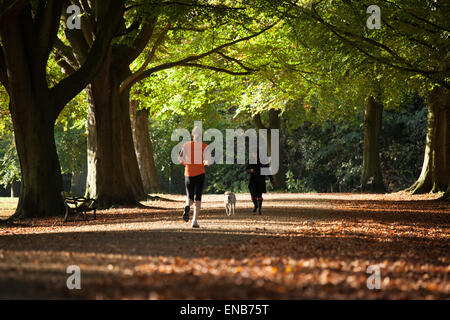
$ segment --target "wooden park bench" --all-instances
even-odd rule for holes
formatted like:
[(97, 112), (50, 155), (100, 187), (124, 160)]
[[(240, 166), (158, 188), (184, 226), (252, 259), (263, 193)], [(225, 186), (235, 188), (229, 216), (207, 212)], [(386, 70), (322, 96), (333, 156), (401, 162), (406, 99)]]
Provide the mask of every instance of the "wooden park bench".
[(94, 219), (96, 219), (97, 199), (91, 199), (83, 197), (72, 197), (68, 196), (65, 192), (61, 192), (65, 207), (64, 222), (68, 221), (69, 215), (74, 215), (74, 222), (78, 216), (82, 214), (85, 220), (87, 220), (87, 215), (86, 213), (90, 211), (94, 211)]

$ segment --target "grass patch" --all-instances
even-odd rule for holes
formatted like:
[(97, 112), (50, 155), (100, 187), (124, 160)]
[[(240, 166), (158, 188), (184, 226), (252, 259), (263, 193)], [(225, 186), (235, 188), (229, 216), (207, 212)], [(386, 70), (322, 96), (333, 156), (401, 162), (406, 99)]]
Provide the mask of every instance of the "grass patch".
[(18, 201), (18, 198), (4, 197), (0, 197), (0, 210), (12, 210), (16, 209)]

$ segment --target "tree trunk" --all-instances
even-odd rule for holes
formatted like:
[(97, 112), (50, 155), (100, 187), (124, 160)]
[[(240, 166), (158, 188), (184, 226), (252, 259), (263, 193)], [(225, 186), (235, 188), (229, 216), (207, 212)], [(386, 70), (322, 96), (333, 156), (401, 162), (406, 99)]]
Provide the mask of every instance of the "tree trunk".
[(441, 200), (450, 201), (450, 175), (448, 171), (450, 170), (450, 117), (450, 94), (448, 90), (446, 92), (447, 96), (446, 97), (446, 125), (447, 123), (446, 132), (446, 153), (447, 157), (446, 159), (447, 169), (447, 173), (449, 176), (446, 192), (444, 194)]
[(169, 182), (168, 180), (169, 188), (169, 193), (172, 194), (173, 192), (173, 163), (174, 162), (170, 161), (169, 174)]
[[(281, 123), (279, 115), (281, 110), (269, 109), (269, 121), (270, 129), (276, 129), (280, 130), (279, 153), (279, 168), (278, 172), (274, 176), (274, 189), (281, 190), (286, 189), (286, 172), (285, 168), (283, 164), (284, 156), (283, 158), (284, 153), (284, 149), (282, 144), (281, 133)], [(271, 137), (272, 136), (268, 135), (269, 141), (268, 146), (269, 144), (269, 150), (271, 150)]]
[(32, 218), (62, 214), (64, 207), (62, 196), (62, 177), (54, 137), (54, 124), (59, 114), (67, 103), (75, 97), (91, 80), (100, 68), (110, 42), (116, 32), (120, 20), (123, 16), (124, 5), (123, 1), (114, 1), (114, 7), (111, 1), (105, 1), (94, 12), (99, 16), (93, 44), (79, 69), (74, 71), (66, 78), (49, 88), (47, 69), (49, 57), (56, 42), (64, 1), (31, 2), (27, 1), (15, 1), (6, 8), (4, 4), (0, 5), (2, 9), (0, 28), (0, 81), (4, 86), (10, 98), (10, 111), (14, 128), (16, 146), (21, 168), (21, 194), (16, 212), (10, 219)]
[(71, 191), (74, 195), (81, 196), (85, 194), (86, 193), (86, 189), (87, 171), (86, 165), (84, 165), (81, 171), (72, 173), (71, 186)]
[(418, 179), (408, 190), (414, 194), (432, 192), (444, 191), (448, 190), (450, 178), (450, 149), (449, 142), (450, 144), (449, 98), (448, 90), (442, 87), (436, 87), (429, 92), (428, 101), (427, 133), (424, 160), (421, 173)]
[(20, 196), (21, 182), (16, 180), (14, 180), (11, 182), (10, 189), (10, 197), (15, 198), (13, 197), (18, 197)]
[(122, 153), (122, 157), (123, 165), (126, 170), (126, 174), (128, 179), (128, 183), (132, 186), (136, 199), (143, 200), (147, 200), (147, 192), (145, 192), (143, 183), (135, 150), (132, 131), (130, 115), (130, 89), (126, 89), (120, 95), (121, 128), (122, 139), (121, 141)]
[[(20, 112), (21, 109), (27, 109), (31, 106), (27, 104), (18, 103), (10, 109), (13, 120), (16, 146), (21, 168), (21, 186), (19, 202), (15, 213), (12, 219), (53, 216), (61, 214), (64, 209), (61, 194), (62, 188), (62, 179), (59, 161), (57, 154), (54, 136), (54, 121), (42, 116), (44, 114), (34, 113), (34, 116), (29, 116), (29, 112)], [(11, 95), (12, 104), (14, 104), (16, 99)]]
[[(15, 213), (10, 219), (18, 219), (61, 215), (63, 211), (63, 201), (61, 196), (62, 186), (62, 179), (54, 136), (54, 124), (57, 116), (55, 104), (52, 102), (46, 82), (45, 74), (37, 60), (33, 47), (26, 47), (30, 40), (29, 30), (24, 30), (18, 18), (10, 23), (7, 30), (2, 30), (1, 36), (5, 61), (8, 72), (8, 84), (7, 88), (10, 100), (9, 107), (14, 129), (16, 147), (21, 169), (21, 186), (19, 202)], [(20, 16), (29, 23), (27, 12)]]
[(384, 187), (380, 164), (379, 153), (379, 140), (382, 122), (383, 105), (377, 102), (373, 96), (369, 96), (366, 101), (366, 104), (364, 120), (364, 139), (363, 162), (363, 166), (361, 179), (362, 191), (378, 193), (386, 191)]
[(144, 187), (145, 193), (154, 193), (162, 190), (162, 184), (157, 172), (154, 160), (152, 141), (150, 141), (148, 123), (149, 111), (148, 109), (138, 110), (138, 101), (133, 99), (130, 103), (130, 108), (132, 128), (134, 144), (135, 150)]
[(441, 200), (448, 201), (450, 201), (450, 179), (448, 185), (448, 186), (446, 191), (443, 196)]
[[(139, 205), (138, 200), (143, 199), (145, 195), (140, 177), (133, 145), (129, 115), (129, 105), (123, 103), (119, 92), (120, 81), (112, 69), (109, 56), (108, 56), (101, 71), (87, 88), (89, 104), (88, 123), (88, 161), (87, 196), (98, 199), (99, 207), (106, 208), (117, 205), (132, 206)], [(138, 178), (133, 172), (138, 172)]]

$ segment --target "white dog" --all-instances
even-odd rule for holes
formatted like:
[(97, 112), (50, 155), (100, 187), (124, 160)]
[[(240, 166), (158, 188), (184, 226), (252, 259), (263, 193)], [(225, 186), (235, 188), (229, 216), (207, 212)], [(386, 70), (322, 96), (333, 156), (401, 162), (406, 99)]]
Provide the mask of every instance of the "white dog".
[(225, 197), (224, 201), (227, 215), (229, 216), (234, 215), (235, 207), (236, 203), (236, 199), (235, 195), (231, 191), (227, 191), (224, 195)]

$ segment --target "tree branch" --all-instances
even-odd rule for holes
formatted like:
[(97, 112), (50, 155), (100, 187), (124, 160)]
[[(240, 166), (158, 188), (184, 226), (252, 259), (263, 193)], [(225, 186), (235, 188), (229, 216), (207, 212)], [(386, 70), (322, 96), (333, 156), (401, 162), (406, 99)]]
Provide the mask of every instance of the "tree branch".
[(29, 4), (29, 0), (17, 0), (12, 3), (7, 7), (5, 9), (3, 4), (0, 8), (1, 12), (0, 13), (0, 29), (3, 29), (8, 26), (9, 22), (13, 19), (14, 19), (16, 15), (20, 14), (20, 13), (25, 6)]
[(55, 54), (55, 59), (57, 64), (63, 69), (64, 69), (64, 72), (66, 75), (70, 75), (72, 74), (77, 70), (71, 66), (65, 59), (65, 58), (58, 54)]
[(54, 48), (56, 54), (65, 59), (65, 61), (74, 69), (78, 69), (76, 68), (80, 67), (79, 63), (75, 57), (72, 50), (69, 46), (67, 46), (57, 37), (55, 41)]
[(84, 12), (86, 12), (89, 20), (90, 22), (90, 26), (92, 34), (95, 34), (96, 32), (96, 28), (97, 24), (93, 13), (88, 1), (86, 0), (81, 0), (81, 6)]
[(154, 28), (157, 22), (157, 18), (153, 18), (145, 23), (144, 23), (138, 35), (134, 40), (131, 46), (121, 49), (117, 55), (117, 59), (113, 59), (119, 63), (129, 66), (142, 52), (145, 48), (149, 40), (153, 36)]
[(256, 71), (256, 69), (251, 69), (251, 68), (244, 65), (240, 60), (230, 57), (226, 55), (222, 52), (219, 51), (218, 54), (227, 60), (231, 61), (237, 64), (242, 68), (250, 73)]
[(120, 91), (122, 92), (123, 89), (130, 87), (132, 84), (136, 79), (138, 77), (143, 73), (148, 65), (153, 59), (156, 53), (157, 48), (161, 45), (170, 27), (170, 24), (168, 24), (165, 29), (164, 29), (156, 40), (149, 54), (146, 59), (142, 65), (135, 73), (130, 75), (127, 79), (124, 80), (121, 86)]
[[(400, 10), (407, 13), (409, 15), (416, 19), (432, 26), (437, 29), (441, 29), (439, 30), (450, 32), (450, 29), (447, 28), (439, 25), (428, 20), (424, 18), (422, 18), (413, 13), (410, 9), (405, 9), (398, 5), (398, 4), (391, 1), (386, 0), (382, 0), (383, 2), (388, 3), (394, 6)], [(408, 21), (404, 21), (404, 22), (409, 23)]]
[(35, 20), (36, 25), (38, 29), (38, 51), (39, 59), (41, 64), (46, 64), (54, 43), (57, 36), (59, 25), (59, 18), (61, 15), (63, 1), (55, 0), (49, 0), (45, 2), (40, 0), (39, 4), (38, 9), (38, 14)]
[(211, 5), (195, 3), (186, 3), (174, 1), (165, 1), (167, 2), (163, 2), (157, 6), (167, 6), (171, 5), (182, 6), (194, 7), (212, 9), (216, 9), (235, 10), (244, 10), (247, 8), (243, 7), (230, 7), (223, 5)]
[[(334, 34), (342, 40), (355, 48), (373, 60), (377, 61), (394, 68), (405, 71), (417, 73), (423, 75), (423, 76), (448, 88), (449, 86), (448, 81), (437, 79), (431, 75), (440, 73), (436, 70), (423, 70), (413, 65), (405, 59), (401, 57), (387, 46), (376, 41), (341, 29), (325, 21), (318, 13), (313, 4), (312, 9), (314, 14), (310, 15), (315, 20), (323, 24)], [(394, 63), (389, 59), (378, 57), (370, 53), (359, 46), (355, 42), (348, 39), (346, 37), (352, 38), (358, 41), (383, 50), (393, 57), (399, 64)]]
[(100, 11), (98, 34), (96, 35), (94, 43), (83, 65), (74, 73), (61, 81), (51, 89), (51, 96), (54, 101), (57, 110), (56, 117), (66, 104), (82, 90), (84, 89), (100, 70), (102, 63), (110, 48), (110, 43), (116, 31), (123, 16), (124, 3), (121, 1), (119, 6), (117, 0), (109, 0), (111, 1), (102, 0), (102, 7)]
[(0, 82), (5, 88), (8, 93), (8, 79), (6, 66), (5, 59), (3, 51), (3, 48), (0, 44)]
[(74, 30), (65, 29), (64, 32), (66, 38), (70, 44), (70, 46), (72, 49), (74, 53), (74, 55), (80, 65), (83, 64), (89, 52), (89, 46), (85, 39), (83, 34), (81, 30), (73, 29)]
[(248, 75), (252, 73), (252, 71), (248, 71), (238, 72), (217, 67), (199, 64), (200, 63), (182, 63), (184, 64), (180, 64), (180, 66), (190, 67), (194, 67), (198, 68), (207, 69), (218, 72), (226, 73), (231, 75), (238, 76)]
[(142, 72), (138, 76), (132, 77), (135, 78), (131, 81), (128, 81), (126, 85), (121, 87), (121, 90), (123, 90), (127, 87), (131, 87), (136, 83), (146, 78), (152, 74), (156, 72), (176, 66), (182, 65), (191, 62), (201, 59), (214, 53), (216, 53), (223, 49), (238, 43), (254, 38), (268, 30), (278, 23), (274, 23), (258, 32), (249, 36), (242, 38), (220, 45), (215, 48), (201, 54), (188, 56), (188, 57), (172, 62), (164, 63), (160, 65), (153, 67)]
[(263, 129), (267, 129), (264, 125), (261, 118), (261, 115), (262, 114), (258, 113), (254, 115), (253, 118), (255, 125), (255, 126), (257, 130)]
[[(66, 25), (64, 32), (65, 37), (69, 43), (72, 51), (73, 50), (75, 58), (77, 59), (79, 65), (83, 64), (89, 52), (90, 46), (87, 39), (85, 37), (83, 30), (79, 29), (68, 29)], [(69, 17), (65, 10), (63, 10), (63, 16), (66, 21)], [(81, 29), (85, 28), (83, 24)]]
[(80, 5), (83, 9), (85, 13), (81, 15), (80, 19), (81, 21), (81, 30), (83, 34), (85, 40), (90, 48), (92, 45), (94, 40), (94, 36), (96, 32), (96, 23), (95, 19), (92, 15), (91, 13), (92, 11), (86, 1), (79, 1)]
[(395, 52), (391, 49), (385, 45), (378, 42), (372, 39), (352, 33), (348, 31), (340, 29), (336, 26), (329, 23), (322, 18), (319, 14), (315, 8), (315, 5), (312, 6), (313, 15), (310, 15), (317, 21), (327, 26), (329, 30), (336, 34), (342, 34), (348, 37), (356, 39), (369, 44), (373, 46), (377, 47), (385, 51), (390, 55), (397, 60), (409, 65), (409, 64), (405, 59), (401, 57)]

